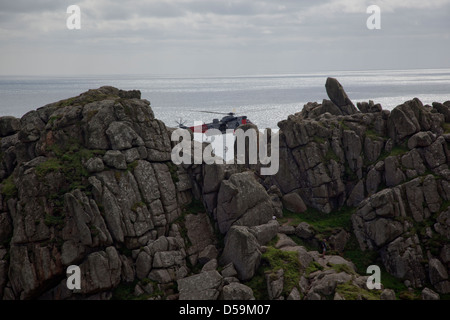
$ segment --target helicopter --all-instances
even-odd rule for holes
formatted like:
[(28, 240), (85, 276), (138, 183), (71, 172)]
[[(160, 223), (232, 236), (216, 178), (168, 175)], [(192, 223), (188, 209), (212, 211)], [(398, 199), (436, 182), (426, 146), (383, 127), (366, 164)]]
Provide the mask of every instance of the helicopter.
[(196, 112), (226, 115), (220, 119), (214, 118), (211, 123), (205, 123), (199, 126), (193, 126), (187, 127), (181, 118), (180, 121), (177, 121), (178, 127), (184, 129), (190, 129), (194, 132), (198, 132), (205, 133), (210, 129), (215, 129), (220, 130), (221, 134), (225, 134), (228, 129), (236, 130), (241, 124), (253, 123), (245, 116), (237, 116), (235, 112), (224, 113), (220, 112), (206, 111), (198, 111)]

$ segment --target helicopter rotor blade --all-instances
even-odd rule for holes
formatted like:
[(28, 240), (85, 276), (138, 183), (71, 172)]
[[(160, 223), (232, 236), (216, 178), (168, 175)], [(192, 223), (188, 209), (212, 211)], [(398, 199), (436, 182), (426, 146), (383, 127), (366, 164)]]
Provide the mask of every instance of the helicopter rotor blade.
[(218, 114), (227, 115), (230, 113), (218, 112), (208, 111), (204, 111), (194, 110), (196, 112), (207, 113), (214, 114)]
[(275, 109), (273, 107), (270, 107), (266, 108), (259, 108), (247, 110), (239, 111), (241, 112), (236, 112), (236, 108), (234, 108), (233, 107), (232, 112), (222, 112), (210, 111), (196, 110), (192, 110), (193, 112), (197, 112), (215, 114), (228, 115), (232, 114), (233, 115), (237, 114), (241, 114), (249, 112), (259, 112), (264, 111), (271, 110)]
[(226, 115), (229, 113), (221, 112), (206, 111), (198, 111), (204, 113), (219, 114)]

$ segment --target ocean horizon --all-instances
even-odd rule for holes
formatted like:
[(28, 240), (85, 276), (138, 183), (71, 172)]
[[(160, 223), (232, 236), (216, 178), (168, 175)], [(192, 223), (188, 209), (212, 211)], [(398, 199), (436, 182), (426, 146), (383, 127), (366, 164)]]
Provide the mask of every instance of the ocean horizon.
[[(290, 115), (300, 111), (307, 102), (320, 102), (324, 99), (328, 99), (325, 88), (326, 77), (335, 77), (343, 86), (349, 97), (354, 103), (371, 100), (382, 105), (383, 109), (391, 110), (405, 101), (418, 97), (424, 104), (450, 100), (450, 69), (415, 69), (413, 70), (384, 70), (324, 72), (313, 73), (221, 76), (177, 75), (124, 75), (54, 76), (0, 76), (0, 116), (10, 116), (21, 117), (26, 113), (53, 102), (76, 96), (85, 91), (107, 85), (126, 90), (136, 89), (141, 91), (142, 97), (150, 101), (156, 117), (170, 127), (175, 127), (178, 120), (192, 126), (195, 121), (211, 122), (213, 118), (222, 118), (221, 113), (235, 112), (240, 115), (245, 115), (260, 128), (278, 128), (276, 124)], [(198, 111), (218, 112), (218, 115), (203, 113)]]

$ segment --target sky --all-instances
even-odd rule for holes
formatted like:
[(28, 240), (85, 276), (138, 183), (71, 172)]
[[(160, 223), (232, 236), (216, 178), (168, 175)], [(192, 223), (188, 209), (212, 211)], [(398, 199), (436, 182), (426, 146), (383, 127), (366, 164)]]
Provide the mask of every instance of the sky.
[[(329, 71), (440, 68), (450, 68), (450, 0), (307, 0), (150, 0), (146, 1), (84, 0), (0, 0), (0, 75), (53, 75), (144, 74), (167, 75), (231, 75), (308, 73)], [(65, 24), (70, 15), (66, 12), (68, 5), (78, 5), (81, 11), (81, 30), (69, 30)], [(371, 14), (366, 12), (368, 5), (379, 5), (382, 29), (369, 30), (365, 24)]]

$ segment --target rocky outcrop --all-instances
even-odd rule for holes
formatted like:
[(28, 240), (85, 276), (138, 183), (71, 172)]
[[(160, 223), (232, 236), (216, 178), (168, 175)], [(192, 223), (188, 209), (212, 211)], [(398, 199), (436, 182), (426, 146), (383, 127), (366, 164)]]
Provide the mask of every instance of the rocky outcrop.
[[(361, 248), (379, 251), (383, 262), (388, 272), (400, 278), (409, 280), (415, 286), (422, 287), (427, 281), (426, 268), (422, 263), (426, 256), (440, 255), (443, 248), (435, 239), (440, 239), (445, 243), (450, 239), (444, 228), (440, 229), (439, 219), (447, 214), (448, 210), (442, 211), (442, 205), (447, 199), (445, 192), (446, 185), (445, 180), (438, 179), (432, 175), (422, 176), (390, 189), (384, 189), (362, 202), (352, 220), (355, 234), (360, 244)], [(444, 281), (444, 285), (439, 292), (443, 293), (447, 291), (445, 276), (435, 283)], [(433, 271), (431, 261), (435, 261), (435, 265), (441, 264), (437, 258), (431, 258), (429, 268)], [(436, 220), (433, 230), (426, 226)], [(428, 280), (433, 282), (431, 275)]]
[[(352, 219), (354, 232), (362, 249), (379, 251), (384, 266), (388, 272), (419, 287), (432, 282), (429, 274), (430, 266), (423, 262), (435, 259), (448, 267), (448, 260), (441, 260), (446, 257), (445, 244), (449, 242), (447, 212), (449, 197), (449, 140), (444, 132), (448, 129), (446, 105), (435, 103), (432, 107), (424, 106), (417, 98), (404, 103), (390, 112), (373, 103), (357, 103), (361, 113), (351, 111), (347, 114), (329, 107), (329, 102), (307, 104), (302, 111), (280, 122), (280, 171), (270, 180), (286, 195), (294, 193), (299, 194), (307, 206), (327, 213), (338, 209), (345, 205), (358, 208)], [(334, 85), (334, 90), (328, 90), (329, 97), (336, 106), (352, 105), (334, 80), (327, 80), (328, 87)], [(311, 238), (311, 232), (301, 224), (295, 231), (304, 239)], [(447, 292), (445, 273), (435, 283), (445, 283), (435, 288), (439, 293)], [(334, 247), (344, 250), (336, 241), (337, 232), (333, 237)], [(347, 236), (342, 232), (342, 244)]]
[[(119, 298), (174, 299), (249, 299), (260, 298), (297, 300), (348, 299), (395, 299), (398, 293), (388, 289), (369, 291), (366, 285), (367, 276), (358, 274), (355, 265), (344, 257), (349, 244), (378, 254), (377, 264), (409, 286), (422, 288), (422, 299), (437, 299), (450, 292), (449, 268), (450, 264), (450, 191), (448, 102), (424, 106), (417, 98), (406, 102), (389, 112), (372, 101), (358, 103), (356, 108), (336, 79), (328, 78), (325, 87), (330, 100), (306, 104), (301, 111), (280, 122), (280, 165), (278, 173), (272, 176), (260, 176), (259, 165), (173, 164), (171, 160), (171, 129), (155, 118), (147, 100), (140, 99), (140, 91), (124, 91), (111, 87), (104, 87), (30, 111), (20, 119), (0, 117), (0, 192), (0, 296), (4, 299), (102, 299)], [(68, 265), (81, 266), (81, 290), (68, 290), (65, 281)], [(325, 237), (330, 247), (325, 256), (313, 249)], [(329, 220), (341, 224), (330, 227)], [(292, 216), (301, 221), (293, 225)], [(315, 223), (324, 218), (328, 224)], [(120, 296), (124, 292), (131, 292), (131, 296)]]
[(181, 214), (181, 206), (191, 201), (190, 185), (181, 186), (172, 176), (186, 174), (182, 167), (171, 173), (170, 138), (164, 124), (155, 118), (147, 100), (141, 100), (139, 91), (123, 91), (108, 86), (96, 90), (91, 90), (77, 97), (53, 103), (26, 114), (20, 119), (2, 118), (2, 161), (0, 173), (4, 179), (2, 185), (1, 241), (11, 240), (2, 250), (8, 250), (8, 260), (2, 260), (1, 290), (5, 299), (24, 299), (40, 297), (71, 298), (73, 293), (62, 289), (66, 284), (58, 284), (70, 264), (78, 264), (81, 269), (82, 288), (77, 297), (86, 297), (102, 292), (111, 292), (122, 280), (133, 281), (136, 273), (139, 279), (147, 278), (162, 282), (173, 281), (187, 272), (185, 260), (184, 244), (173, 223)]

